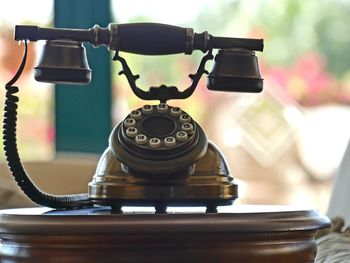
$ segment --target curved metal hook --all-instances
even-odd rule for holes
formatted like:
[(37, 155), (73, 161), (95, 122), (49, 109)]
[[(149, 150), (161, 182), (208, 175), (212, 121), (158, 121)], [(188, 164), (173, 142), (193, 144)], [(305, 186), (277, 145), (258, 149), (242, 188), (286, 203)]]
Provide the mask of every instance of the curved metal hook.
[(191, 96), (195, 90), (202, 75), (210, 73), (205, 69), (206, 62), (213, 59), (212, 50), (210, 49), (206, 55), (202, 59), (196, 73), (194, 74), (190, 74), (189, 77), (192, 81), (192, 84), (187, 89), (183, 91), (179, 91), (177, 87), (171, 86), (162, 85), (158, 87), (150, 87), (148, 91), (141, 90), (136, 84), (136, 80), (141, 76), (137, 75), (133, 75), (125, 59), (119, 56), (118, 52), (116, 52), (113, 58), (114, 61), (119, 61), (121, 64), (123, 69), (119, 73), (119, 75), (125, 75), (132, 90), (136, 96), (142, 99), (147, 100), (158, 100), (165, 103), (167, 100), (174, 99), (185, 99)]

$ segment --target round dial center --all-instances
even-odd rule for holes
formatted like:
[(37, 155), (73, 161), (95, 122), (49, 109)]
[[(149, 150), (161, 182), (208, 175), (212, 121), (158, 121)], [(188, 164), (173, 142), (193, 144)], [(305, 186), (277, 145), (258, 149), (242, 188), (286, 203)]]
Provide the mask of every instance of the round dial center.
[(175, 129), (176, 129), (176, 125), (175, 121), (168, 117), (162, 116), (153, 116), (145, 119), (143, 121), (141, 125), (141, 129), (144, 134), (150, 137), (156, 137), (161, 138), (166, 137), (173, 133), (174, 133)]

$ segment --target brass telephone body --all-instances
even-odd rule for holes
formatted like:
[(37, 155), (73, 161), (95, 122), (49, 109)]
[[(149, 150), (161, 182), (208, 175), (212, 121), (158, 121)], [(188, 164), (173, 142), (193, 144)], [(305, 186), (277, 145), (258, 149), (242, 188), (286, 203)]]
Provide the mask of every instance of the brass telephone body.
[(196, 122), (192, 120), (190, 116), (177, 107), (172, 107), (162, 103), (158, 105), (146, 105), (139, 109), (132, 111), (122, 123), (115, 128), (110, 137), (110, 145), (103, 154), (97, 167), (93, 180), (89, 185), (89, 196), (95, 204), (112, 206), (117, 211), (124, 205), (146, 205), (155, 206), (157, 212), (164, 212), (167, 205), (193, 206), (198, 205), (207, 206), (208, 211), (215, 211), (217, 205), (224, 205), (231, 204), (233, 200), (237, 198), (237, 186), (234, 182), (223, 155), (212, 142), (208, 142), (205, 134)]

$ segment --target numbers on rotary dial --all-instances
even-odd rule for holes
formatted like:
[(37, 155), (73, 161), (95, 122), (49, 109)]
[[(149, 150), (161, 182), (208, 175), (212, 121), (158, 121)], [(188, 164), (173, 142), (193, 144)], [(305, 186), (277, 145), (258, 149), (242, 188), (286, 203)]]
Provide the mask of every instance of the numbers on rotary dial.
[[(152, 149), (165, 148), (171, 148), (175, 147), (179, 144), (184, 142), (189, 139), (191, 135), (195, 132), (195, 126), (190, 116), (182, 111), (182, 109), (178, 107), (174, 107), (170, 106), (165, 103), (161, 103), (157, 105), (150, 105), (146, 104), (141, 109), (133, 110), (123, 122), (123, 126), (126, 136), (131, 140), (138, 145), (146, 146)], [(155, 114), (156, 114), (170, 118), (178, 124), (176, 130), (171, 134), (165, 137), (152, 137), (142, 133), (142, 130), (138, 129), (138, 122), (142, 121), (145, 117), (146, 118)]]

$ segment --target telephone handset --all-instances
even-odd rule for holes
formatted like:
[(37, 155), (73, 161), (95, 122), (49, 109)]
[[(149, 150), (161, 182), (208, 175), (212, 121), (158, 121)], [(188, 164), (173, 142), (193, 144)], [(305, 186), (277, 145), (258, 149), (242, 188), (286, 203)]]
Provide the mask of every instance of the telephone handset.
[[(133, 24), (110, 24), (108, 28), (94, 27), (88, 30), (39, 28), (35, 26), (16, 26), (15, 39), (25, 41), (25, 54), (21, 65), (16, 75), (6, 86), (7, 90), (4, 123), (4, 149), (11, 172), (18, 184), (28, 197), (38, 204), (55, 208), (73, 208), (94, 205), (107, 205), (120, 212), (123, 205), (154, 205), (157, 213), (166, 212), (166, 207), (170, 205), (193, 206), (207, 206), (207, 212), (216, 212), (216, 206), (231, 204), (237, 197), (237, 187), (230, 173), (225, 159), (218, 148), (208, 140), (204, 131), (183, 109), (166, 103), (173, 99), (185, 99), (192, 95), (202, 75), (208, 74), (208, 89), (220, 91), (260, 92), (263, 84), (254, 50), (263, 51), (263, 40), (215, 37), (205, 32), (200, 34), (194, 33), (192, 29), (152, 23), (137, 23)], [(14, 95), (19, 89), (13, 86), (21, 74), (25, 63), (27, 52), (27, 41), (47, 40), (39, 65), (35, 69), (35, 79), (43, 82), (85, 84), (91, 80), (91, 71), (88, 65), (82, 42), (87, 42), (97, 47), (103, 45), (116, 52), (113, 61), (119, 61), (124, 69), (119, 73), (125, 75), (134, 94), (143, 100), (159, 100), (160, 104), (154, 105), (147, 104), (130, 112), (121, 123), (114, 128), (109, 139), (109, 146), (101, 157), (92, 181), (89, 185), (87, 194), (64, 196), (54, 196), (40, 191), (25, 172), (18, 155), (16, 141), (16, 114), (18, 98)], [(179, 91), (177, 87), (162, 85), (158, 87), (151, 87), (148, 91), (138, 88), (136, 81), (139, 75), (133, 75), (125, 59), (119, 55), (119, 51), (148, 55), (163, 55), (179, 53), (191, 54), (193, 50), (200, 50), (207, 53), (202, 59), (196, 73), (189, 75), (193, 83), (183, 91)], [(220, 49), (215, 58), (215, 63), (210, 74), (205, 68), (206, 61), (213, 59), (212, 51), (215, 47)]]

